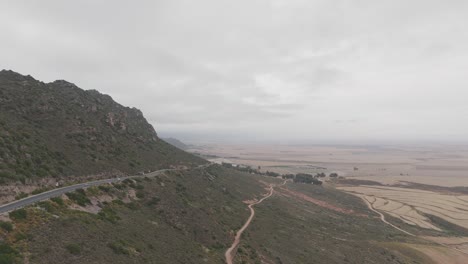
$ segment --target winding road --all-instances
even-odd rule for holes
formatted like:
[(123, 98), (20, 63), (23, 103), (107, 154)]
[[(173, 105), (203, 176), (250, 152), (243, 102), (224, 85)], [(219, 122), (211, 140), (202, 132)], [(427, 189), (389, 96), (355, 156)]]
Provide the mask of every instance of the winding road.
[[(154, 177), (163, 173), (170, 171), (181, 170), (179, 169), (163, 169), (155, 171), (146, 174), (140, 175), (129, 176), (112, 178), (81, 183), (63, 187), (58, 188), (35, 195), (30, 196), (19, 200), (8, 203), (9, 204), (0, 205), (0, 214), (12, 211), (42, 201), (55, 197), (57, 197), (63, 194), (74, 191), (78, 189), (105, 184), (119, 182), (127, 179), (143, 177)], [(211, 165), (210, 164), (198, 166), (200, 168), (204, 168)]]
[[(242, 227), (242, 228), (237, 231), (234, 241), (230, 248), (229, 247), (225, 253), (226, 263), (228, 264), (232, 264), (235, 254), (235, 250), (239, 244), (242, 233), (247, 229), (251, 222), (254, 217), (255, 213), (253, 206), (261, 203), (268, 198), (271, 197), (274, 191), (274, 185), (270, 184), (269, 191), (263, 198), (248, 205), (251, 214), (245, 223)], [(286, 180), (279, 186), (281, 186), (285, 185), (288, 180)]]

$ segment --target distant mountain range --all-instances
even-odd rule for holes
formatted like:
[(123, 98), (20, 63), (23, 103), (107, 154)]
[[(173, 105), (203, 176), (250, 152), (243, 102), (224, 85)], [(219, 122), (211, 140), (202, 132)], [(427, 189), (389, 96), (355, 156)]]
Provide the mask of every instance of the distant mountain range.
[(182, 150), (186, 150), (189, 149), (190, 146), (175, 138), (162, 138), (163, 140), (172, 145)]

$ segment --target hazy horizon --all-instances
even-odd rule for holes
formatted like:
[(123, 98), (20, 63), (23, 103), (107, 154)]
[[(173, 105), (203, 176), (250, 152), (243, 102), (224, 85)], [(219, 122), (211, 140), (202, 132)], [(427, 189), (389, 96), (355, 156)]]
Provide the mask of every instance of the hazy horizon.
[(468, 69), (468, 33), (465, 28), (468, 23), (468, 1), (453, 1), (449, 4), (439, 1), (325, 1), (285, 0), (211, 1), (145, 1), (138, 4), (122, 1), (113, 1), (111, 10), (106, 2), (86, 1), (75, 2), (49, 1), (34, 2), (22, 1), (0, 3), (0, 27), (2, 34), (0, 45), (0, 68), (10, 69), (46, 82), (62, 78), (84, 89), (94, 89), (110, 95), (119, 103), (141, 109), (158, 134), (190, 141), (328, 143), (343, 144), (425, 142), (468, 143), (468, 94), (466, 73)]

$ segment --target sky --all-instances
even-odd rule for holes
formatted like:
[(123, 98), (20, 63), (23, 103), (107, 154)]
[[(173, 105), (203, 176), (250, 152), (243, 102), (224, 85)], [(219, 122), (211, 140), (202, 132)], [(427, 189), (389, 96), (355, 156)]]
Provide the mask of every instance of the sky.
[(413, 141), (468, 142), (468, 1), (400, 0), (197, 0), (110, 1), (94, 0), (72, 1), (18, 1), (0, 1), (0, 68), (13, 70), (46, 82), (64, 79), (84, 89), (94, 89), (110, 95), (121, 104), (139, 108), (161, 136), (172, 136), (191, 141), (300, 142), (408, 142)]

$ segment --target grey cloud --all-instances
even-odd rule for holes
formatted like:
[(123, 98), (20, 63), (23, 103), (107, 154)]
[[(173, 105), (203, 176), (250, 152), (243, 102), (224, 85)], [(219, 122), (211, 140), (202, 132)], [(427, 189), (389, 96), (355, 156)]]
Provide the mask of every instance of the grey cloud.
[(315, 140), (420, 139), (440, 140), (449, 133), (451, 139), (468, 141), (468, 126), (461, 120), (468, 112), (465, 100), (468, 96), (466, 73), (468, 57), (468, 16), (468, 2), (457, 0), (447, 3), (435, 0), (396, 1), (298, 0), (260, 0), (242, 1), (214, 0), (192, 1), (94, 1), (90, 0), (70, 2), (54, 0), (34, 1), (19, 1), (0, 3), (0, 67), (15, 70), (45, 81), (66, 79), (85, 89), (95, 89), (108, 94), (121, 103), (140, 108), (160, 132), (184, 135), (195, 134), (199, 137), (233, 138), (233, 132), (240, 138)]

